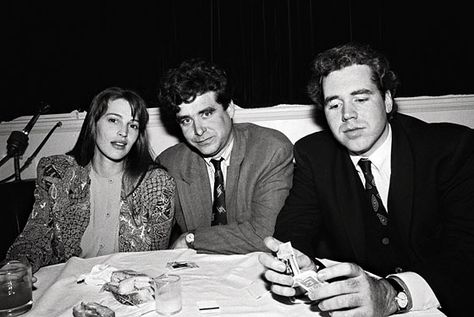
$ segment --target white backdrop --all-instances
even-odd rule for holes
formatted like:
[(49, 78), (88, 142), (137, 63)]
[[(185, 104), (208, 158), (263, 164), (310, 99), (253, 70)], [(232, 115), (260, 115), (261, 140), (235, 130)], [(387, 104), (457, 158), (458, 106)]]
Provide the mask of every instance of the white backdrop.
[[(41, 115), (29, 136), (29, 145), (20, 162), (20, 167), (26, 161), (57, 122), (61, 120), (62, 126), (56, 129), (53, 134), (29, 167), (23, 171), (21, 175), (22, 179), (31, 179), (36, 177), (36, 165), (41, 157), (54, 154), (62, 154), (71, 149), (75, 142), (86, 113), (74, 111), (70, 113), (62, 114)], [(278, 105), (272, 107), (251, 109), (245, 108), (236, 109), (234, 122), (252, 122), (260, 125), (277, 129), (286, 134), (293, 143), (302, 137), (310, 133), (321, 130), (320, 126), (316, 124), (313, 118), (313, 105)], [(400, 112), (412, 115), (428, 122), (439, 122), (444, 121), (462, 124), (474, 128), (474, 95), (448, 95), (450, 96), (397, 98)], [(150, 120), (148, 131), (152, 147), (156, 156), (168, 147), (176, 143), (178, 139), (167, 132), (160, 119), (158, 108), (149, 108)], [(7, 140), (12, 131), (21, 131), (26, 125), (32, 116), (23, 116), (11, 121), (0, 123), (0, 158), (5, 157)], [(0, 168), (0, 180), (14, 173), (13, 158)]]

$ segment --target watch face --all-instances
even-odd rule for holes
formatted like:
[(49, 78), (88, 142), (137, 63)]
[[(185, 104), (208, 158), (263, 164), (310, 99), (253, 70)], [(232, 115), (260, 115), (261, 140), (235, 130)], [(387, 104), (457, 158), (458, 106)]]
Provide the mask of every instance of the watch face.
[(190, 233), (185, 236), (185, 241), (188, 243), (193, 243), (194, 241), (194, 234)]
[(401, 309), (405, 309), (407, 307), (408, 303), (408, 299), (407, 294), (406, 294), (403, 292), (399, 292), (396, 298), (397, 304), (400, 308)]

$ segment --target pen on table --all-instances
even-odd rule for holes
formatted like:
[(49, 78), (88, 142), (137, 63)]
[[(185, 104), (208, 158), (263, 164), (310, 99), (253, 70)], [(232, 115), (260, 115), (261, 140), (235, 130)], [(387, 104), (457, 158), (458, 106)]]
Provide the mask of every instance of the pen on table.
[(213, 307), (204, 307), (198, 309), (201, 311), (216, 310), (220, 308), (219, 306), (215, 306)]
[(216, 300), (210, 300), (208, 301), (199, 301), (196, 303), (199, 311), (203, 313), (208, 312), (220, 311), (220, 307)]

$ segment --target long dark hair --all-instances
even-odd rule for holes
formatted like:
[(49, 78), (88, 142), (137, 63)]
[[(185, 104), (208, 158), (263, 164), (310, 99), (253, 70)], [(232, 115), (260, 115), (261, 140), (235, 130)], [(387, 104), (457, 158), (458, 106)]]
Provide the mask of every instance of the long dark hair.
[(139, 123), (139, 136), (128, 154), (124, 159), (124, 177), (125, 183), (130, 190), (128, 193), (129, 196), (139, 184), (149, 169), (157, 167), (153, 160), (146, 129), (149, 118), (146, 103), (136, 92), (116, 87), (111, 87), (102, 91), (95, 96), (92, 101), (89, 109), (82, 125), (80, 133), (76, 143), (72, 149), (67, 154), (72, 156), (80, 166), (85, 166), (90, 163), (94, 155), (95, 147), (97, 122), (107, 111), (109, 102), (119, 99), (124, 99), (130, 104), (132, 115)]

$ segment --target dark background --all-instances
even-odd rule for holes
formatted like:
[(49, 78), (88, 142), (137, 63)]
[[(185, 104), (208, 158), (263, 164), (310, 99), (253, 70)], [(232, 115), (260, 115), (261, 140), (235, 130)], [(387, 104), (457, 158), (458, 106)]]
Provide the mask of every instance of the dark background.
[(473, 18), (471, 9), (455, 1), (421, 1), (281, 0), (183, 0), (131, 1), (126, 4), (119, 1), (72, 2), (24, 1), (7, 0), (1, 4), (1, 75), (3, 79), (0, 121), (6, 121), (22, 115), (31, 115), (37, 112), (42, 102), (52, 106), (51, 113), (61, 113), (86, 109), (94, 95), (108, 86), (119, 86), (136, 90), (144, 97), (150, 107), (157, 107), (156, 93), (159, 80), (164, 71), (188, 57), (199, 56), (214, 61), (226, 68), (234, 83), (236, 104), (243, 107), (258, 107), (286, 103), (310, 103), (305, 93), (308, 65), (317, 52), (350, 41), (368, 43), (385, 53), (389, 58), (402, 83), (398, 96), (412, 96), (474, 93), (471, 77), (474, 72)]

